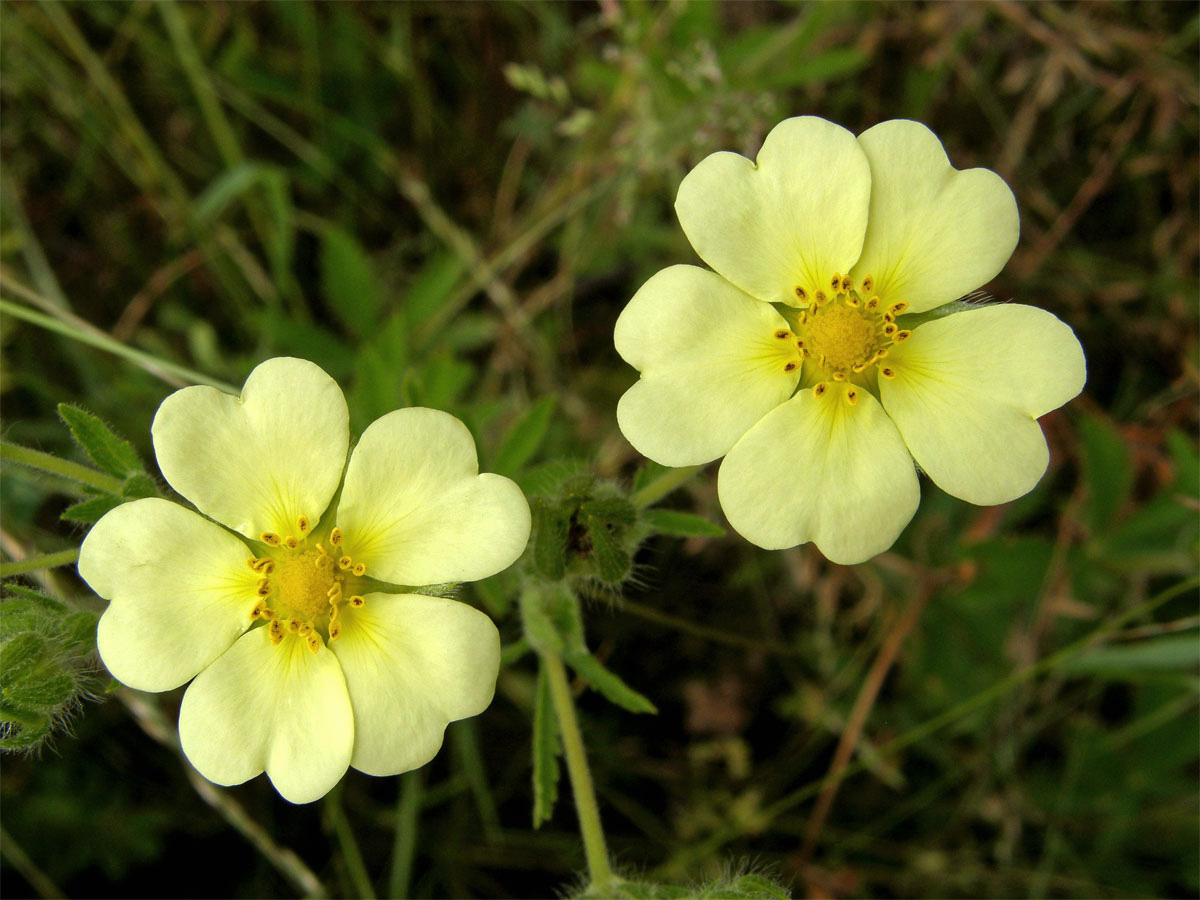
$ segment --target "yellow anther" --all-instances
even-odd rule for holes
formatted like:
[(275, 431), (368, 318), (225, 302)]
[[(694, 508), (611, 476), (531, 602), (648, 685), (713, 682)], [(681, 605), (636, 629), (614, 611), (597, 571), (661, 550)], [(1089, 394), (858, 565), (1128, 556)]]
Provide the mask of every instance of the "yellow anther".
[(307, 534), (310, 527), (310, 521), (307, 516), (300, 515), (297, 520), (297, 527), (301, 534)]
[(260, 535), (261, 541), (271, 546), (279, 546), (281, 543), (281, 539), (279, 535), (271, 532), (265, 532)]
[(858, 401), (858, 390), (850, 386), (845, 392), (845, 398), (848, 404), (852, 406), (856, 405)]
[(364, 563), (356, 563), (351, 570), (354, 575), (359, 576), (364, 576), (367, 570)]
[(333, 603), (330, 608), (329, 617), (331, 624), (337, 619), (339, 612), (339, 606), (335, 603)]
[(340, 557), (338, 561), (338, 567), (344, 570), (349, 569), (353, 564), (352, 558), (346, 555)]
[(330, 543), (334, 546), (338, 546), (342, 544), (343, 538), (343, 533), (339, 527), (334, 527), (331, 532), (329, 537)]
[(898, 316), (907, 309), (909, 304), (906, 302), (901, 301), (891, 304), (888, 309), (888, 312), (894, 316)]
[(300, 625), (296, 632), (302, 636), (305, 636), (313, 632), (313, 627), (311, 623), (305, 622)]
[(880, 303), (880, 299), (877, 297), (871, 297), (866, 304), (866, 308), (871, 311), (875, 311), (878, 307)]
[(886, 322), (895, 322), (895, 316), (892, 312), (888, 312), (884, 314), (883, 319)]
[(275, 569), (275, 562), (268, 558), (260, 558), (256, 571), (265, 576), (270, 575)]
[(840, 274), (836, 273), (832, 275), (830, 282), (831, 289), (835, 292), (839, 290), (842, 280)]
[(300, 629), (301, 623), (293, 618), (288, 621), (286, 626), (288, 631), (293, 633), (297, 633)]
[(792, 372), (797, 368), (797, 364), (794, 362), (789, 361), (789, 362), (785, 364), (784, 369), (785, 372)]
[(826, 383), (820, 382), (813, 387), (814, 397), (822, 397), (826, 392), (828, 387)]
[(268, 627), (268, 633), (270, 641), (273, 645), (277, 645), (281, 643), (285, 636), (284, 626), (277, 620), (273, 620)]
[(899, 343), (905, 341), (910, 337), (912, 332), (909, 330), (900, 330), (894, 335), (893, 339), (895, 343)]
[(266, 578), (262, 578), (258, 583), (256, 587), (256, 594), (260, 597), (265, 597), (271, 594), (272, 589), (270, 580)]
[(882, 348), (877, 351), (876, 356), (876, 362), (889, 354), (887, 348)]
[(331, 642), (335, 640), (339, 637), (341, 629), (341, 623), (331, 619), (328, 630), (329, 634), (329, 639)]
[(861, 284), (862, 290), (865, 294), (869, 294), (872, 292), (874, 285), (873, 277), (870, 275), (866, 275), (863, 279)]
[(840, 371), (832, 372), (831, 378), (836, 382), (844, 382), (847, 377), (845, 373)]
[(819, 306), (827, 301), (827, 297), (824, 291), (819, 290), (815, 292), (813, 303), (814, 301), (814, 305)]
[(295, 549), (298, 545), (298, 541), (296, 537), (289, 535), (284, 541), (285, 546), (289, 549)]
[(798, 322), (802, 325), (807, 323), (808, 319), (808, 309), (803, 309), (798, 312)]
[(794, 289), (794, 293), (798, 299), (806, 303), (808, 299), (808, 294), (804, 288), (800, 286), (796, 286)]
[(342, 586), (340, 583), (336, 583), (328, 589), (327, 594), (331, 601), (335, 603), (337, 599), (341, 597), (342, 593)]
[(365, 598), (359, 595), (355, 595), (348, 598), (348, 603), (355, 608), (362, 608), (365, 604)]
[(888, 322), (882, 329), (884, 335), (891, 336), (895, 334), (898, 330), (898, 326), (892, 322)]
[(893, 379), (897, 376), (895, 370), (889, 367), (881, 367), (880, 374), (884, 377), (888, 379)]
[(859, 308), (861, 304), (861, 300), (856, 293), (851, 293), (846, 296), (845, 301), (846, 305), (852, 308)]
[(250, 612), (249, 617), (252, 620), (256, 620), (260, 618), (267, 618), (266, 614), (269, 609), (264, 601), (260, 601)]
[(320, 637), (315, 632), (304, 635), (309, 650), (314, 654), (319, 652), (321, 645)]
[(847, 273), (841, 280), (841, 291), (846, 292), (850, 291), (853, 287), (853, 280)]
[(256, 557), (250, 557), (246, 559), (246, 564), (250, 569), (254, 571), (258, 571), (258, 566), (260, 562), (260, 559)]
[(781, 329), (775, 332), (775, 338), (782, 340), (788, 339), (791, 335), (790, 331)]

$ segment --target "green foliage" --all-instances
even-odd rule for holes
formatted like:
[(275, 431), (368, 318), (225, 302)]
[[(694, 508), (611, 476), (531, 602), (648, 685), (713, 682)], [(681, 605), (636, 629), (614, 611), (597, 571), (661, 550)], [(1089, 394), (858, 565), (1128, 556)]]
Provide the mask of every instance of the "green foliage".
[(557, 800), (560, 771), (557, 758), (561, 751), (557, 719), (554, 709), (548, 675), (543, 664), (538, 673), (533, 722), (532, 758), (533, 800), (532, 825), (536, 829), (550, 818)]
[(97, 417), (76, 406), (61, 402), (57, 408), (59, 416), (69, 429), (73, 438), (79, 446), (99, 468), (123, 480), (142, 472), (142, 465), (132, 445), (127, 441), (119, 437)]

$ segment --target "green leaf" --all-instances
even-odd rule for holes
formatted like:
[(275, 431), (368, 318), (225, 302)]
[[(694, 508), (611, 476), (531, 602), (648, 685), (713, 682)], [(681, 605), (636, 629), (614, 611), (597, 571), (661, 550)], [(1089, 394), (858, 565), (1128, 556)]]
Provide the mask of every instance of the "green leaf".
[(548, 580), (556, 581), (562, 578), (565, 572), (569, 523), (567, 515), (558, 505), (534, 498), (531, 504), (534, 522), (533, 541), (533, 564), (538, 573)]
[(1127, 448), (1121, 436), (1113, 426), (1096, 416), (1089, 415), (1080, 419), (1080, 432), (1083, 476), (1087, 491), (1084, 513), (1087, 522), (1094, 533), (1109, 529), (1128, 497), (1132, 484), (1132, 475)]
[(722, 537), (726, 532), (721, 526), (701, 516), (678, 511), (658, 508), (653, 508), (642, 512), (642, 520), (652, 533), (681, 537), (703, 536), (712, 537)]
[(192, 222), (197, 228), (204, 229), (217, 220), (232, 202), (250, 190), (263, 178), (267, 168), (257, 163), (245, 162), (236, 165), (218, 175), (197, 198), (192, 208)]
[(541, 398), (514, 423), (503, 439), (491, 467), (491, 471), (508, 476), (517, 474), (540, 448), (547, 432), (558, 399), (554, 394)]
[(351, 234), (337, 226), (330, 226), (325, 230), (321, 244), (320, 262), (322, 291), (331, 311), (351, 332), (361, 337), (369, 335), (376, 324), (381, 303), (381, 293), (372, 262), (362, 247)]
[(48, 715), (58, 706), (69, 701), (75, 690), (75, 679), (60, 667), (46, 638), (38, 634), (27, 632), (10, 638), (0, 650), (0, 693), (5, 704)]
[(586, 522), (591, 543), (592, 557), (595, 573), (600, 579), (610, 584), (619, 584), (627, 578), (632, 568), (632, 560), (630, 554), (622, 547), (606, 521), (594, 516), (586, 516)]
[(1193, 633), (1189, 634), (1164, 636), (1129, 643), (1098, 647), (1064, 661), (1060, 668), (1066, 672), (1095, 674), (1117, 677), (1153, 670), (1192, 670), (1200, 665), (1200, 637)]
[(612, 496), (588, 500), (582, 507), (582, 511), (593, 517), (615, 526), (626, 527), (633, 525), (637, 519), (637, 512), (634, 506), (627, 498), (620, 496)]
[(132, 445), (118, 436), (98, 418), (78, 407), (61, 402), (57, 408), (60, 417), (70, 430), (73, 438), (99, 468), (117, 477), (125, 478), (142, 470), (141, 463)]
[(60, 515), (61, 520), (89, 524), (95, 523), (105, 514), (121, 504), (121, 500), (113, 495), (104, 494), (73, 504)]
[(657, 709), (648, 698), (631, 688), (620, 678), (601, 664), (596, 658), (586, 651), (573, 651), (568, 650), (564, 657), (578, 675), (588, 681), (592, 687), (600, 692), (611, 702), (633, 713), (657, 713)]
[(533, 726), (533, 787), (534, 799), (532, 815), (533, 827), (537, 828), (551, 817), (557, 798), (557, 788), (560, 772), (557, 757), (561, 751), (558, 732), (558, 726), (553, 704), (548, 675), (544, 663), (539, 668), (536, 693)]
[(136, 499), (159, 496), (158, 488), (153, 478), (143, 472), (134, 474), (128, 477), (122, 487), (121, 496), (127, 499)]

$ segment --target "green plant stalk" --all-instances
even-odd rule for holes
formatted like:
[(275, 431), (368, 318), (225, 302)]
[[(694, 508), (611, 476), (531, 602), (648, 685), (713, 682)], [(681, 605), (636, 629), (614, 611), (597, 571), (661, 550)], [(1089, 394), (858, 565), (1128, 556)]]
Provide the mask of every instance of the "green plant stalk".
[(635, 507), (644, 508), (652, 505), (675, 489), (704, 467), (697, 465), (671, 469), (636, 492), (631, 499)]
[(2, 564), (0, 564), (0, 579), (29, 572), (71, 564), (79, 558), (79, 548), (71, 548), (66, 550)]
[(418, 769), (403, 774), (400, 779), (400, 790), (396, 813), (396, 821), (388, 895), (391, 899), (409, 896), (419, 823), (419, 816), (424, 791), (422, 771)]
[(123, 485), (121, 480), (86, 466), (39, 451), (6, 442), (0, 442), (0, 459), (43, 471), (66, 479), (84, 484), (106, 493), (120, 495)]
[(558, 654), (544, 653), (541, 661), (546, 668), (577, 812), (591, 882), (590, 891), (603, 894), (614, 886), (617, 880), (612, 870), (584, 746), (564, 665)]
[(366, 900), (375, 900), (375, 893), (358, 844), (341, 803), (341, 786), (340, 784), (326, 797), (325, 806), (328, 820), (334, 831), (357, 896)]
[(91, 333), (76, 326), (4, 299), (0, 299), (0, 311), (6, 314), (129, 360), (156, 377), (175, 387), (182, 387), (192, 384), (205, 384), (236, 395), (239, 391), (236, 387), (201, 373), (132, 348), (102, 333)]

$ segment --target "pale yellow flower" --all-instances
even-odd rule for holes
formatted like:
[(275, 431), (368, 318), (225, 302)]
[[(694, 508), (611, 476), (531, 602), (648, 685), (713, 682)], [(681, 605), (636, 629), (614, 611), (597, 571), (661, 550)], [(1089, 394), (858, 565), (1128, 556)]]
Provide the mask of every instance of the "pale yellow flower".
[(1082, 349), (1070, 328), (1046, 311), (1018, 304), (945, 306), (985, 284), (1000, 271), (1018, 242), (1019, 226), (1015, 197), (1000, 177), (986, 169), (955, 170), (935, 135), (918, 122), (887, 121), (857, 136), (821, 118), (786, 119), (769, 133), (755, 162), (728, 151), (710, 155), (685, 177), (675, 208), (693, 248), (715, 271), (680, 264), (657, 273), (637, 292), (616, 323), (615, 340), (620, 355), (642, 374), (618, 405), (619, 427), (639, 452), (666, 466), (695, 465), (725, 456), (718, 478), (719, 500), (733, 528), (758, 546), (781, 549), (811, 540), (835, 562), (858, 563), (888, 548), (914, 514), (920, 497), (914, 460), (942, 490), (973, 503), (987, 505), (1009, 501), (1032, 489), (1046, 469), (1049, 450), (1036, 419), (1078, 395), (1086, 379)]
[(479, 474), (474, 443), (465, 425), (445, 412), (417, 407), (391, 412), (368, 427), (348, 459), (348, 411), (341, 390), (323, 370), (303, 359), (278, 358), (256, 367), (238, 398), (207, 387), (189, 387), (166, 398), (151, 427), (156, 455), (165, 479), (202, 514), (162, 499), (142, 499), (115, 508), (97, 523), (81, 546), (79, 574), (110, 603), (99, 624), (97, 640), (102, 659), (117, 680), (142, 691), (166, 691), (192, 680), (183, 698), (179, 726), (183, 750), (201, 775), (221, 785), (239, 784), (265, 771), (284, 798), (300, 804), (322, 797), (351, 766), (372, 775), (394, 774), (421, 766), (437, 754), (448, 722), (481, 713), (492, 700), (499, 664), (499, 636), (488, 616), (461, 602), (414, 592), (411, 587), (479, 579), (506, 568), (523, 552), (530, 529), (529, 507), (515, 483), (497, 475)]

